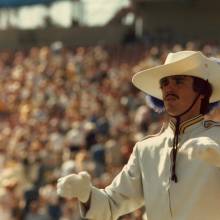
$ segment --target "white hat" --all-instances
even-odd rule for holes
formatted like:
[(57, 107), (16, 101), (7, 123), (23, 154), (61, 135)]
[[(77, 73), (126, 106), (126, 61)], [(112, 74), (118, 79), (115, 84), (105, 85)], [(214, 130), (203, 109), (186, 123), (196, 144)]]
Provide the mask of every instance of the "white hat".
[(220, 64), (217, 59), (209, 58), (205, 56), (199, 51), (181, 51), (174, 53), (169, 53), (164, 64), (165, 65), (160, 65), (152, 68), (141, 71), (135, 74), (132, 79), (133, 84), (138, 88), (144, 92), (152, 96), (162, 100), (162, 93), (159, 87), (159, 83), (160, 79), (168, 76), (177, 75), (187, 75), (196, 77), (201, 78), (208, 81), (212, 86), (213, 92), (210, 98), (210, 103), (215, 102), (220, 100)]

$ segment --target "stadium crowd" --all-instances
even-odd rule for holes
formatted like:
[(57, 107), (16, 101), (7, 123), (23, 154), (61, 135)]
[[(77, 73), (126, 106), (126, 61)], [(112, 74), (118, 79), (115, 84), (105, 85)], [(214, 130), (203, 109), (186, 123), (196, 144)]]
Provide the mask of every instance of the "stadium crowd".
[[(208, 56), (220, 57), (220, 46), (212, 44), (204, 44), (189, 41), (185, 44), (160, 44), (153, 46), (141, 43), (137, 43), (120, 46), (106, 46), (66, 48), (59, 44), (54, 44), (49, 47), (34, 47), (26, 51), (0, 51), (0, 171), (1, 175), (0, 182), (0, 219), (9, 220), (81, 220), (77, 200), (66, 200), (58, 197), (56, 193), (56, 182), (59, 177), (75, 172), (86, 170), (91, 174), (93, 184), (99, 187), (103, 187), (107, 185), (127, 161), (135, 142), (143, 138), (147, 135), (157, 133), (166, 119), (166, 114), (153, 112), (146, 103), (145, 96), (131, 85), (131, 76), (139, 70), (163, 63), (168, 52), (185, 49), (190, 50), (201, 50)], [(141, 220), (144, 210), (140, 209), (135, 212), (120, 218), (122, 220)], [(209, 114), (207, 118), (220, 120), (220, 111), (217, 109)]]

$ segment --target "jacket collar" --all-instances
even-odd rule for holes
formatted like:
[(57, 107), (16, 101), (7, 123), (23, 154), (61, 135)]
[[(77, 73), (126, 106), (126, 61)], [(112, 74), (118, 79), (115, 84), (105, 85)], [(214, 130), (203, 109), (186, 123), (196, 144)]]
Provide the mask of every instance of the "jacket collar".
[[(204, 120), (204, 116), (201, 114), (198, 115), (192, 118), (181, 123), (179, 127), (179, 134), (182, 134), (186, 132), (190, 131), (196, 127), (199, 123), (200, 122)], [(175, 122), (171, 120), (170, 119), (169, 126), (173, 131), (174, 133), (175, 131)]]

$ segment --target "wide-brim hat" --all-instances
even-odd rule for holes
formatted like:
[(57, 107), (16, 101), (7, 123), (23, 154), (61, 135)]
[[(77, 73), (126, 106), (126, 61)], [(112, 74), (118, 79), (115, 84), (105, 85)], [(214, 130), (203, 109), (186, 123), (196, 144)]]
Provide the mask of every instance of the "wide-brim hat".
[(147, 94), (156, 98), (162, 100), (162, 94), (159, 83), (160, 79), (170, 76), (175, 75), (186, 75), (201, 78), (208, 81), (212, 86), (213, 91), (210, 99), (210, 103), (212, 103), (220, 100), (220, 63), (214, 58), (209, 58), (204, 55), (199, 51), (181, 51), (174, 53), (169, 53), (164, 64), (148, 69), (139, 72), (134, 75), (132, 79), (132, 83), (139, 89)]

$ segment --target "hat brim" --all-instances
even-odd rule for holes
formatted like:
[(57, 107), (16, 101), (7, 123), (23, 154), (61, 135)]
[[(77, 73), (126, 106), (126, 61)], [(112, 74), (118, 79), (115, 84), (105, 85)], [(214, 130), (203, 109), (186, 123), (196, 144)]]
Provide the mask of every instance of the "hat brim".
[(220, 65), (210, 60), (200, 53), (198, 54), (194, 54), (184, 59), (171, 63), (158, 66), (145, 70), (139, 72), (134, 75), (132, 79), (132, 83), (138, 88), (147, 94), (162, 100), (162, 94), (159, 83), (160, 79), (168, 76), (177, 75), (185, 75), (192, 76), (204, 79), (209, 81), (213, 88), (213, 92), (210, 98), (210, 103), (215, 102), (220, 100), (220, 86), (218, 85), (220, 81)]

